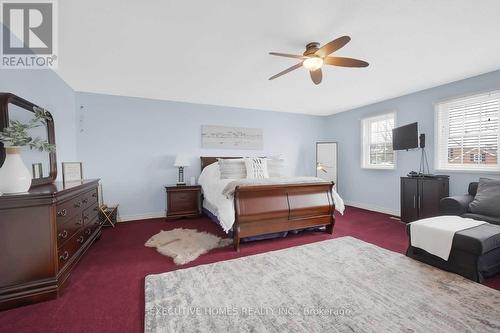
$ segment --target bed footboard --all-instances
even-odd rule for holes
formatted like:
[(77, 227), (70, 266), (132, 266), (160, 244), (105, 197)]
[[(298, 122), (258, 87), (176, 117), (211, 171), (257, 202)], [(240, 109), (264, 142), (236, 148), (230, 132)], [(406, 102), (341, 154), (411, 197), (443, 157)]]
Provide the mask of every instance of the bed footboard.
[(332, 193), (333, 183), (312, 183), (308, 184), (238, 186), (234, 192), (235, 222), (233, 229), (235, 251), (239, 251), (240, 238), (319, 226), (326, 226), (327, 233), (332, 233), (334, 224), (334, 207)]

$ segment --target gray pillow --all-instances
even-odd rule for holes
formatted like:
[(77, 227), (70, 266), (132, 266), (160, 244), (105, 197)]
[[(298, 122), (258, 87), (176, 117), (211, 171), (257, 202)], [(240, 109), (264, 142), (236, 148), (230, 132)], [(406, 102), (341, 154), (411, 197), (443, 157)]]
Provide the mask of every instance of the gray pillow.
[(469, 204), (469, 208), (470, 212), (483, 215), (490, 216), (500, 216), (500, 180), (489, 179), (485, 178), (480, 178), (478, 186), (477, 193), (473, 201)]
[(218, 159), (219, 168), (220, 174), (220, 179), (245, 179), (247, 176), (246, 168), (245, 164), (244, 159)]

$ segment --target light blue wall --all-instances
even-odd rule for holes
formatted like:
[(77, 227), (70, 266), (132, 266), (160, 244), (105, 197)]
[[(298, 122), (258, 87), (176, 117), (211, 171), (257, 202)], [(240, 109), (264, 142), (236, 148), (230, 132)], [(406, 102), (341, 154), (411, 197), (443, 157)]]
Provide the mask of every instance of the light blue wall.
[[(172, 165), (176, 153), (184, 153), (190, 156), (192, 165), (187, 171), (187, 178), (199, 175), (199, 155), (265, 155), (284, 154), (288, 160), (290, 174), (303, 175), (314, 175), (315, 152), (314, 145), (316, 141), (326, 140), (339, 141), (339, 191), (347, 202), (368, 208), (399, 214), (399, 177), (412, 170), (418, 169), (419, 152), (397, 152), (397, 170), (366, 170), (360, 168), (360, 121), (363, 117), (388, 111), (396, 111), (398, 126), (418, 121), (421, 133), (426, 133), (429, 162), (432, 170), (434, 153), (434, 114), (433, 103), (442, 99), (496, 89), (500, 89), (500, 71), (497, 71), (326, 117), (321, 117), (234, 108), (84, 93), (76, 93), (51, 70), (0, 70), (0, 91), (11, 92), (49, 109), (55, 117), (58, 161), (84, 161), (84, 174), (87, 178), (98, 177), (103, 179), (105, 200), (111, 203), (120, 203), (122, 217), (129, 218), (161, 215), (164, 210), (163, 184), (176, 182), (177, 171)], [(200, 127), (205, 124), (264, 128), (265, 146), (263, 151), (210, 150), (201, 148)], [(498, 174), (485, 174), (450, 172), (450, 194), (460, 194), (465, 191), (468, 183), (482, 176), (500, 178)]]
[(340, 193), (347, 202), (368, 208), (399, 214), (400, 206), (400, 185), (399, 177), (405, 175), (410, 171), (419, 169), (420, 151), (405, 151), (397, 152), (397, 166), (395, 170), (370, 170), (361, 168), (361, 118), (390, 111), (396, 111), (396, 125), (399, 126), (418, 121), (420, 133), (426, 133), (426, 146), (431, 172), (450, 175), (450, 194), (455, 195), (465, 193), (469, 182), (478, 180), (480, 176), (495, 178), (500, 178), (499, 174), (485, 174), (458, 172), (435, 172), (433, 168), (434, 164), (434, 103), (441, 100), (463, 95), (491, 90), (500, 89), (500, 70), (426, 90), (329, 116), (326, 137), (331, 140), (339, 142), (339, 175)]
[[(321, 139), (325, 129), (323, 117), (226, 107), (164, 101), (86, 93), (77, 93), (78, 124), (77, 133), (77, 150), (79, 159), (84, 162), (84, 175), (88, 178), (102, 178), (105, 202), (120, 204), (120, 215), (125, 219), (164, 215), (165, 205), (164, 185), (177, 182), (177, 169), (173, 167), (175, 155), (179, 153), (185, 153), (191, 159), (191, 165), (186, 172), (188, 181), (190, 176), (198, 177), (200, 170), (199, 156), (254, 156), (284, 154), (288, 161), (290, 174), (305, 175), (315, 175), (315, 142)], [(201, 149), (201, 125), (219, 125), (262, 128), (264, 132), (264, 151)]]
[[(54, 117), (56, 134), (58, 167), (61, 161), (76, 161), (76, 120), (75, 93), (56, 73), (51, 70), (40, 69), (36, 70), (14, 69), (5, 70), (0, 70), (0, 92), (10, 92), (49, 110)], [(61, 178), (61, 173), (59, 169), (58, 177)]]

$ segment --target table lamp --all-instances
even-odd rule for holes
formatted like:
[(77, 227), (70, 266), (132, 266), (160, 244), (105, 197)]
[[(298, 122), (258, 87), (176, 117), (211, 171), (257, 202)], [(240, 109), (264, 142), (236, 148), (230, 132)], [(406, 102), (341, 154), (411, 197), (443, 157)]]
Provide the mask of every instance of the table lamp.
[(188, 160), (185, 156), (181, 155), (177, 155), (175, 161), (174, 166), (179, 168), (179, 173), (177, 185), (186, 185), (185, 181), (184, 180), (184, 168), (189, 166), (190, 164)]

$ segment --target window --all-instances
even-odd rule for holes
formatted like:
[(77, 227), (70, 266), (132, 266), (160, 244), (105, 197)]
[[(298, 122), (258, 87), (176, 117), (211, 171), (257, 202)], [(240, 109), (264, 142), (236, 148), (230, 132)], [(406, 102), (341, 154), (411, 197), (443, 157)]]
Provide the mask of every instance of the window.
[(363, 135), (362, 140), (362, 168), (387, 169), (394, 169), (395, 161), (394, 152), (392, 146), (392, 132), (395, 122), (395, 113), (388, 113), (385, 114), (363, 119), (362, 122), (362, 131)]
[(435, 161), (437, 170), (500, 171), (500, 164), (498, 159), (500, 130), (499, 126), (500, 104), (500, 90), (488, 93), (450, 100), (436, 104), (436, 152)]

